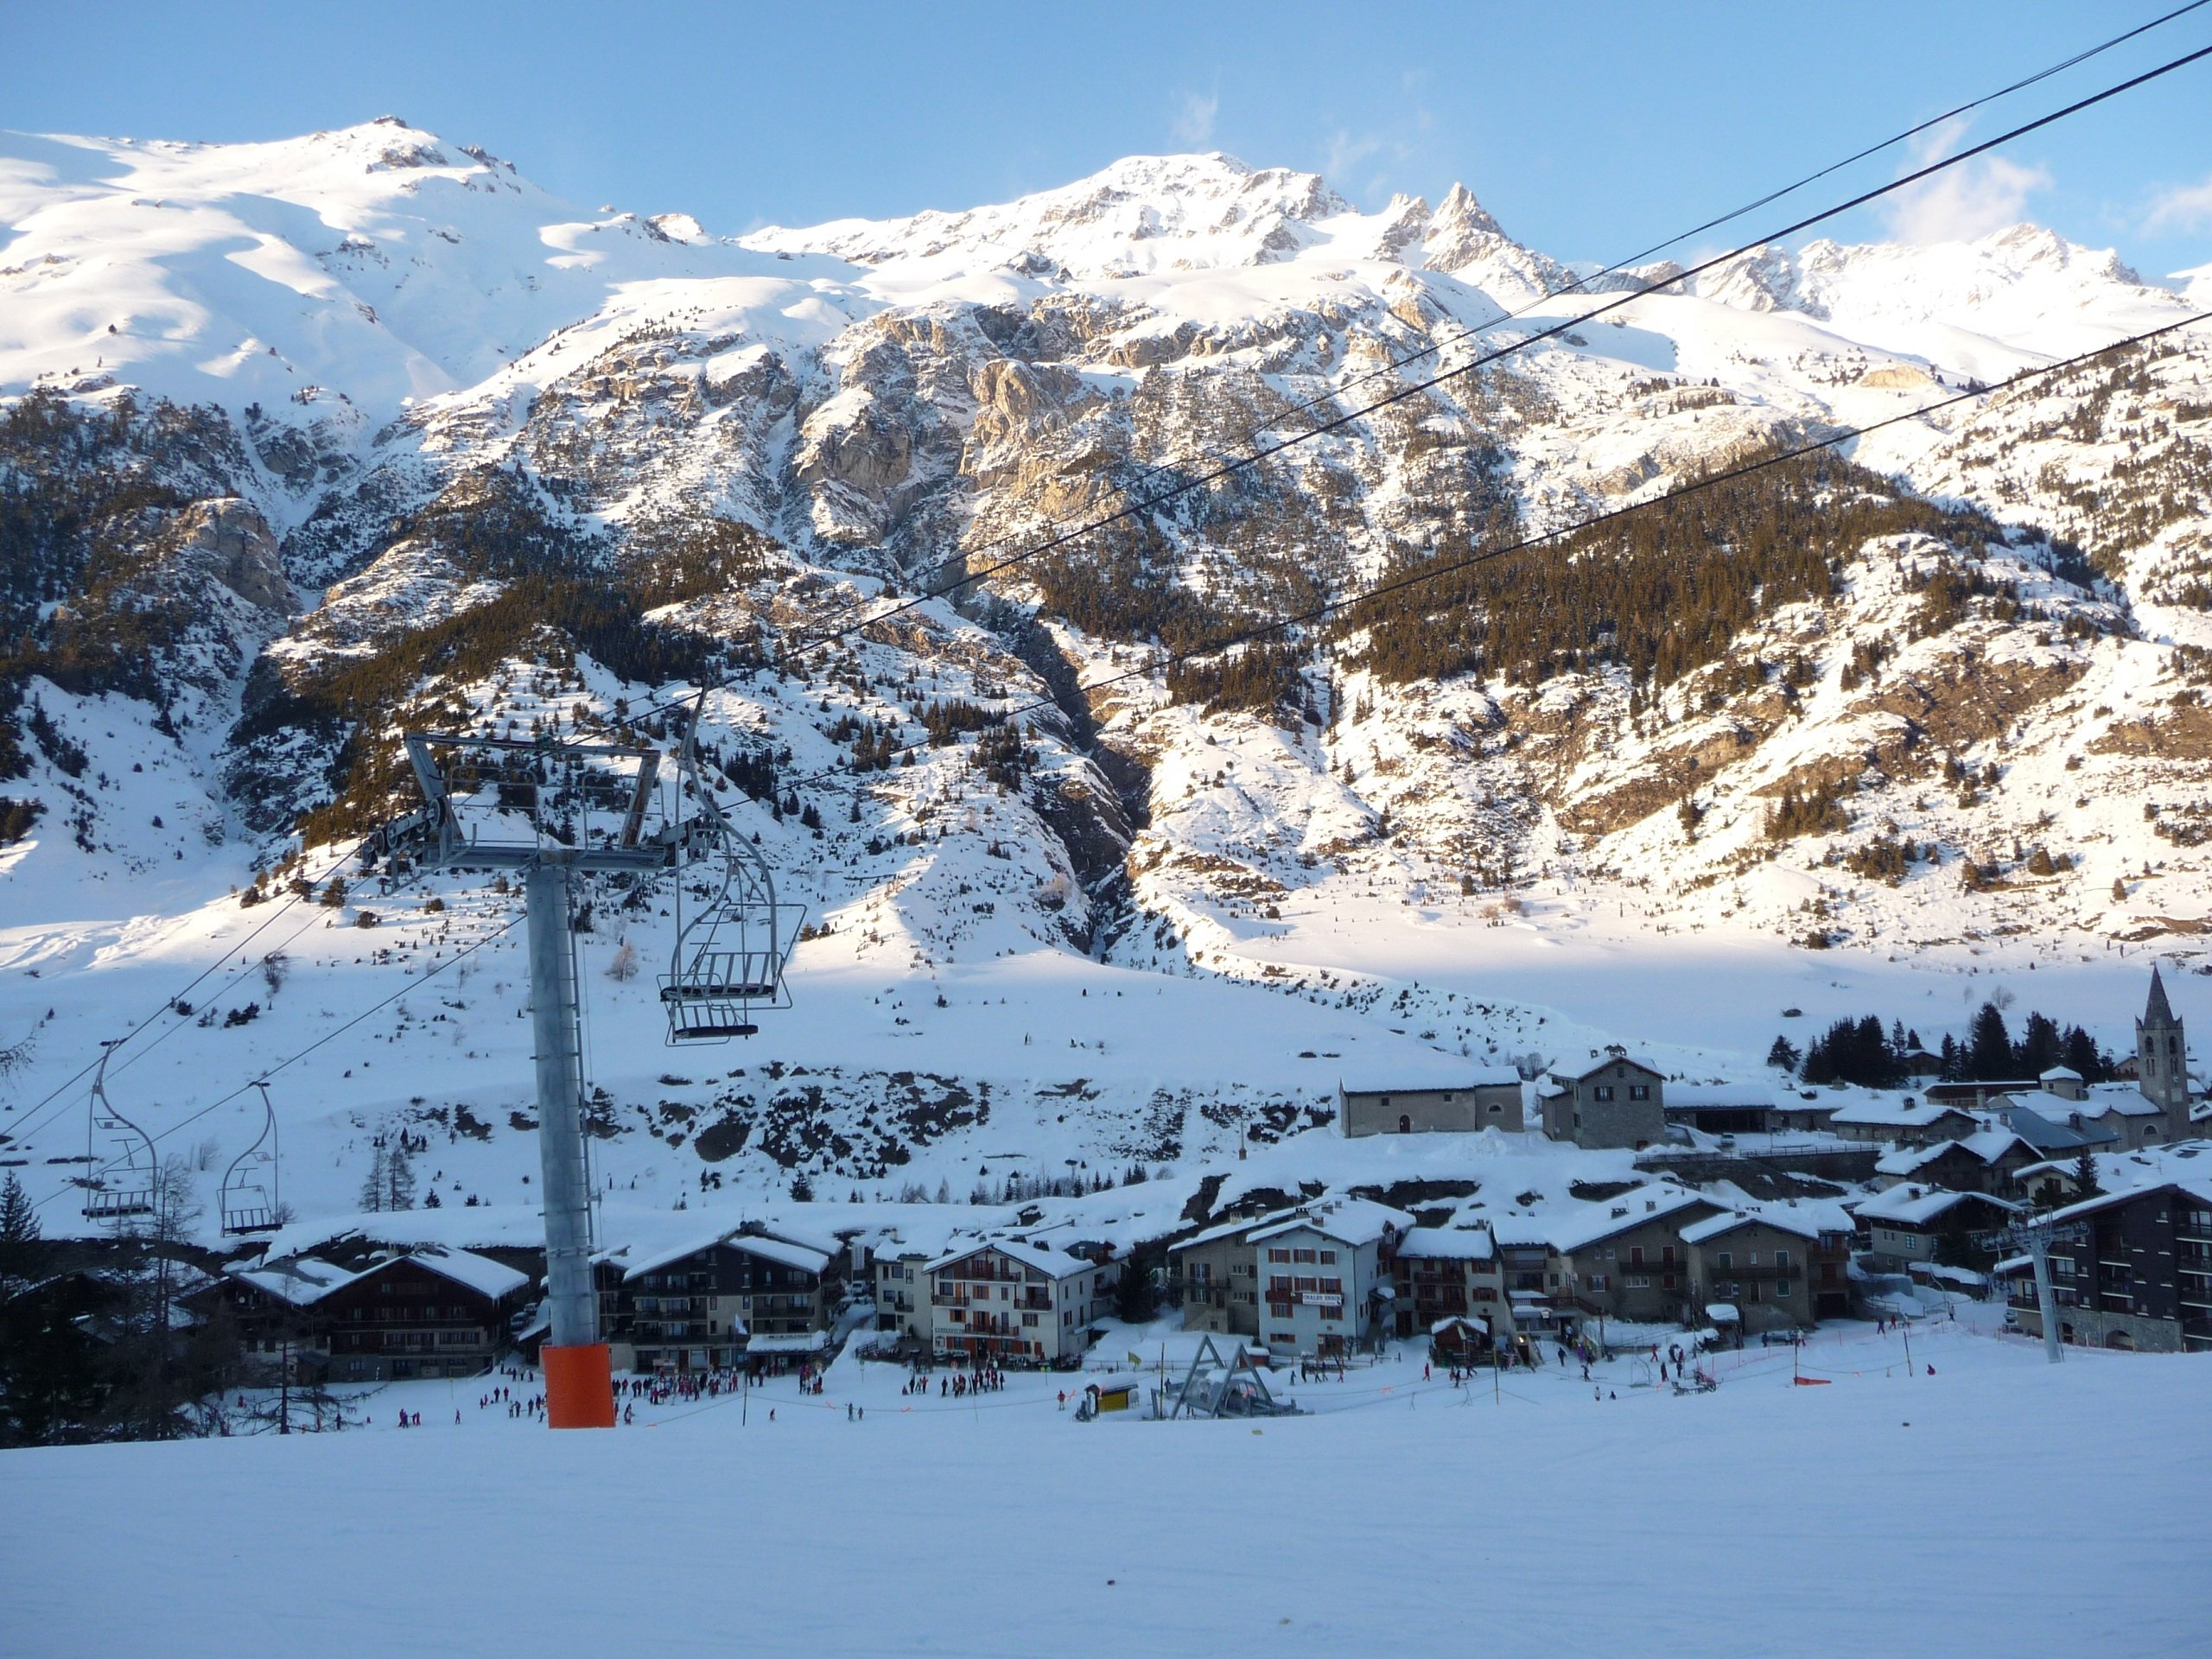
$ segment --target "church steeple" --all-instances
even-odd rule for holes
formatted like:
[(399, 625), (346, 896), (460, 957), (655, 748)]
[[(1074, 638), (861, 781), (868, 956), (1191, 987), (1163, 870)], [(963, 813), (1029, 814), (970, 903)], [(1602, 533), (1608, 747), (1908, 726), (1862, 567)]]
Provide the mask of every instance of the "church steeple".
[(2190, 1133), (2189, 1084), (2185, 1037), (2183, 1023), (2173, 1013), (2158, 969), (2155, 963), (2145, 1014), (2136, 1022), (2139, 1090), (2145, 1097), (2162, 1109), (2166, 1121), (2164, 1138), (2170, 1141), (2186, 1137)]

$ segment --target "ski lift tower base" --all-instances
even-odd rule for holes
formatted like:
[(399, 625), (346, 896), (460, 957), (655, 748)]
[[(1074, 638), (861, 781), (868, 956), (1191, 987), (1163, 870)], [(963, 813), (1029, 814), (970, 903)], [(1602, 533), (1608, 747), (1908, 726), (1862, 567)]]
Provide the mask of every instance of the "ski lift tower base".
[[(641, 841), (640, 831), (660, 757), (652, 749), (410, 734), (404, 742), (429, 809), (424, 861), (445, 868), (520, 872), (524, 893), (546, 1239), (548, 1339), (541, 1353), (550, 1427), (613, 1427), (616, 1422), (608, 1347), (601, 1338), (591, 1271), (591, 1192), (586, 1158), (575, 942), (570, 925), (571, 872), (650, 871), (667, 862), (667, 849)], [(549, 805), (558, 813), (562, 835), (548, 835), (541, 815)], [(595, 834), (589, 818), (595, 800), (605, 823)]]

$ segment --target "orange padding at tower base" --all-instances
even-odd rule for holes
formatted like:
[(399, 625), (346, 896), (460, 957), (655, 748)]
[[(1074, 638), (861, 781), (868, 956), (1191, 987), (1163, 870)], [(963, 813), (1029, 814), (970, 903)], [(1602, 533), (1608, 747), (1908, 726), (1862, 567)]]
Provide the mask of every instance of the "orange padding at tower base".
[(545, 1345), (542, 1350), (541, 1361), (545, 1380), (549, 1427), (555, 1428), (613, 1427), (617, 1421), (611, 1382), (610, 1350), (605, 1343), (565, 1346)]

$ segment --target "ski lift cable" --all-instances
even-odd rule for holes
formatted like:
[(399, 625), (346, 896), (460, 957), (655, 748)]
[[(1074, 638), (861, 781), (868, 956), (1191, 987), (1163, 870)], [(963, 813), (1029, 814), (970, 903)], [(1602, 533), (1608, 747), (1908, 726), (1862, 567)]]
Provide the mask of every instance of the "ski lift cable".
[[(302, 895), (292, 893), (236, 947), (227, 947), (216, 962), (165, 1003), (162, 1008), (114, 1041), (118, 1047), (130, 1042), (153, 1025), (162, 1013), (174, 1008), (228, 959), (230, 950), (247, 948), (288, 911), (305, 901)], [(90, 1063), (56, 1087), (31, 1109), (24, 1122), (10, 1126), (9, 1133), (20, 1142), (69, 1109), (65, 1092), (92, 1069), (97, 1061)], [(258, 970), (316, 926), (316, 918), (310, 917), (273, 948), (243, 961), (210, 996), (210, 1001), (218, 1001), (246, 977)], [(186, 1020), (182, 1018), (164, 1027), (151, 1041), (129, 1053), (113, 1070), (118, 1077), (185, 1027)], [(374, 838), (373, 831), (344, 851), (325, 871), (334, 874)], [(37, 1116), (52, 1106), (45, 1119)]]
[[(429, 967), (422, 975), (261, 1072), (260, 1076), (146, 1137), (156, 1144), (242, 1096), (417, 988), (426, 981), (458, 964), (519, 925), (523, 918), (519, 912), (490, 932), (442, 962)], [(67, 1185), (36, 1201), (34, 1208), (41, 1208), (72, 1190)], [(104, 1168), (92, 1172), (95, 1176), (104, 1173)]]
[[(1260, 620), (1222, 639), (1153, 658), (1141, 666), (1076, 685), (1071, 695), (1084, 696), (1134, 680), (1154, 678), (1166, 670), (1249, 644), (1497, 560), (1543, 550), (1548, 543), (1675, 502), (1738, 480), (1970, 401), (1993, 397), (2028, 381), (2077, 369), (2102, 357), (2212, 321), (2212, 308), (2057, 361), (2036, 366), (1975, 391), (1963, 391), (1861, 426), (1834, 429), (1823, 437), (1686, 484), (1646, 500), (1602, 512), (1555, 529), (1379, 583), (1300, 612)], [(1059, 708), (1058, 698), (1046, 695), (993, 715), (999, 727), (1026, 714)], [(791, 788), (828, 782), (855, 770), (849, 763), (789, 781)], [(926, 737), (878, 756), (877, 766), (890, 756), (919, 751), (931, 747)]]
[[(233, 949), (245, 950), (302, 899), (296, 893), (289, 895), (236, 946), (227, 946), (217, 959), (138, 1024), (128, 1027), (123, 1038), (111, 1039), (118, 1047), (128, 1045), (153, 1025), (160, 1015), (187, 997), (207, 979), (220, 970)], [(30, 1116), (9, 1131), (18, 1139), (41, 1125), (35, 1121), (37, 1114), (60, 1099), (96, 1068), (100, 1059), (97, 1057), (59, 1084), (29, 1109)], [(371, 837), (365, 837), (341, 854), (330, 868), (334, 870), (359, 851)], [(253, 970), (260, 961), (250, 961), (233, 972), (232, 981)], [(312, 927), (312, 921), (286, 938), (284, 944), (288, 945)], [(117, 1067), (118, 1075), (137, 1059), (135, 1055)], [(169, 1027), (156, 1042), (164, 1039), (176, 1027)], [(264, 952), (262, 960), (275, 952)]]
[[(902, 601), (887, 610), (846, 624), (793, 647), (798, 651), (830, 642), (977, 582), (1095, 531), (1121, 522), (1261, 461), (1294, 445), (1344, 428), (1369, 415), (1465, 375), (1501, 358), (1567, 332), (1571, 327), (1708, 270), (1758, 245), (1785, 237), (1891, 194), (1988, 152), (2008, 142), (2056, 123), (2152, 81), (2212, 54), (2212, 47), (2205, 47), (2168, 61), (2015, 127), (1988, 140), (1930, 163), (1828, 208), (1806, 217), (1724, 254), (1717, 255), (1675, 276), (1626, 293), (1581, 315), (1509, 344), (1498, 352), (1400, 389), (1360, 409), (1346, 412), (1309, 430), (1256, 448), (1251, 454), (1197, 475), (1097, 519), (1062, 531), (982, 571), (969, 573), (940, 590)], [(1559, 531), (1486, 553), (1336, 601), (1299, 616), (1283, 618), (1244, 630), (1230, 639), (1170, 658), (1169, 662), (1183, 661), (1228, 649), (1284, 628), (1313, 620), (1387, 592), (1397, 591), (1417, 581), (1427, 581), (1468, 568), (1471, 564), (1521, 551), (1566, 532)], [(1751, 467), (1722, 474), (1692, 487), (1705, 487), (1752, 470), (1920, 416), (1986, 393), (1966, 393), (1823, 442), (1773, 457)], [(2088, 359), (2205, 321), (2204, 313), (2182, 321), (2127, 338), (2106, 347), (2016, 376), (1989, 388), (1989, 391), (2001, 391), (2035, 375), (2078, 365)], [(688, 688), (683, 695), (648, 707), (634, 718), (646, 718), (677, 708), (694, 696)], [(40, 1109), (86, 1076), (93, 1067), (88, 1063), (50, 1093), (35, 1111)], [(1003, 713), (1001, 721), (1053, 704), (1047, 697)], [(2198, 0), (2142, 27), (2148, 29), (2196, 9), (2205, 0)], [(1133, 671), (1079, 689), (1087, 690), (1134, 678), (1150, 671)], [(1589, 518), (1573, 529), (1586, 528), (1637, 509), (1624, 508)], [(165, 1007), (193, 989), (217, 969), (212, 966), (168, 1001)], [(2139, 29), (2069, 61), (2074, 63), (2143, 31)], [(247, 937), (248, 944), (278, 918), (275, 913)], [(357, 852), (374, 837), (364, 836), (338, 862)], [(1655, 505), (1688, 492), (1680, 490), (1643, 505)], [(2069, 65), (2063, 64), (2022, 84), (2030, 84)], [(572, 740), (556, 740), (550, 747), (571, 747)], [(699, 686), (699, 700), (702, 709), (708, 682)], [(296, 894), (281, 907), (278, 915), (299, 898)], [(906, 753), (919, 745), (910, 745), (897, 753)], [(145, 1029), (143, 1023), (133, 1033)]]
[[(1936, 161), (1700, 262), (1673, 276), (1616, 295), (1581, 314), (1521, 336), (1459, 365), (1403, 385), (1359, 407), (1344, 411), (1304, 431), (1257, 446), (1248, 454), (1200, 472), (1091, 519), (1061, 529), (996, 563), (879, 611), (829, 628), (785, 648), (798, 652), (839, 639), (982, 582), (1113, 524), (1128, 522), (1185, 495), (1256, 466), (1293, 447), (1350, 427), (1375, 413), (1428, 391), (1707, 271), (1750, 251), (1884, 198), (2212, 55), (2212, 46), (2205, 46), (2013, 127), (1989, 139)], [(680, 694), (660, 700), (631, 717), (640, 720), (673, 710), (693, 697), (688, 685)], [(848, 604), (848, 613), (866, 601)]]
[[(1874, 143), (1737, 207), (1575, 279), (1565, 288), (1539, 296), (1488, 321), (1378, 365), (1322, 394), (1288, 407), (1286, 416), (1307, 412), (1353, 389), (1515, 320), (1607, 276), (1620, 274), (1683, 242), (1730, 223), (1862, 161), (1934, 130), (1961, 116), (2036, 85), (2163, 25), (2212, 3), (2212, 0), (2192, 1), (2040, 70)], [(1172, 459), (1145, 469), (1134, 482), (1168, 470), (1181, 463)], [(1256, 428), (1245, 435), (1247, 444), (1260, 441)]]

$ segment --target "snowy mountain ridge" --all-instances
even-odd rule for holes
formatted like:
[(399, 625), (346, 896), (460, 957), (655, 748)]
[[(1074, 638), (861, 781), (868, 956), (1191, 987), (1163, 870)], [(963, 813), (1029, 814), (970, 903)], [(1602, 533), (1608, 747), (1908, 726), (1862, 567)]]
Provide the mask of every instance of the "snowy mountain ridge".
[[(0, 1015), (40, 1030), (41, 1094), (124, 1005), (223, 959), (297, 880), (323, 898), (353, 836), (412, 804), (392, 738), (425, 722), (670, 742), (657, 698), (719, 671), (702, 730), (736, 813), (828, 931), (798, 953), (810, 990), (777, 1063), (813, 1080), (661, 1072), (649, 991), (607, 982), (617, 1171), (672, 1195), (712, 1174), (872, 1182), (973, 1178), (980, 1154), (1158, 1162), (1313, 1131), (1339, 1063), (1388, 1070), (1638, 1042), (1688, 1076), (1757, 1076), (1779, 1001), (1853, 1016), (2000, 971), (2089, 1000), (2076, 1014), (2120, 1045), (2129, 998), (2102, 970), (2124, 949), (2194, 959), (2208, 926), (2200, 849), (2212, 836), (2212, 340), (2202, 329), (1887, 429), (1833, 468), (1797, 468), (1486, 575), (1171, 673), (1162, 656), (1437, 562), (1654, 498), (1707, 472), (2188, 316), (2190, 301), (2034, 226), (1938, 247), (1767, 249), (1283, 451), (1064, 551), (840, 638), (853, 616), (964, 557), (976, 568), (1427, 373), (1587, 310), (1567, 266), (1515, 241), (1464, 188), (1360, 213), (1315, 176), (1206, 156), (1139, 158), (1003, 206), (716, 238), (690, 219), (566, 205), (493, 156), (389, 120), (270, 145), (213, 146), (7, 136), (0, 150), (0, 532), (8, 536)], [(143, 1076), (188, 1106), (512, 916), (510, 899), (372, 869), (309, 925), (289, 989), (226, 968), (228, 1027), (189, 1017)], [(391, 1116), (438, 1112), (492, 1198), (520, 1090), (513, 966), (417, 1001), (324, 1077), (299, 1140), (340, 1172)], [(652, 892), (601, 893), (595, 954), (670, 949)], [(1718, 963), (1726, 1007), (1662, 986), (1681, 951)], [(391, 1055), (454, 1062), (442, 1093), (378, 1076)]]

